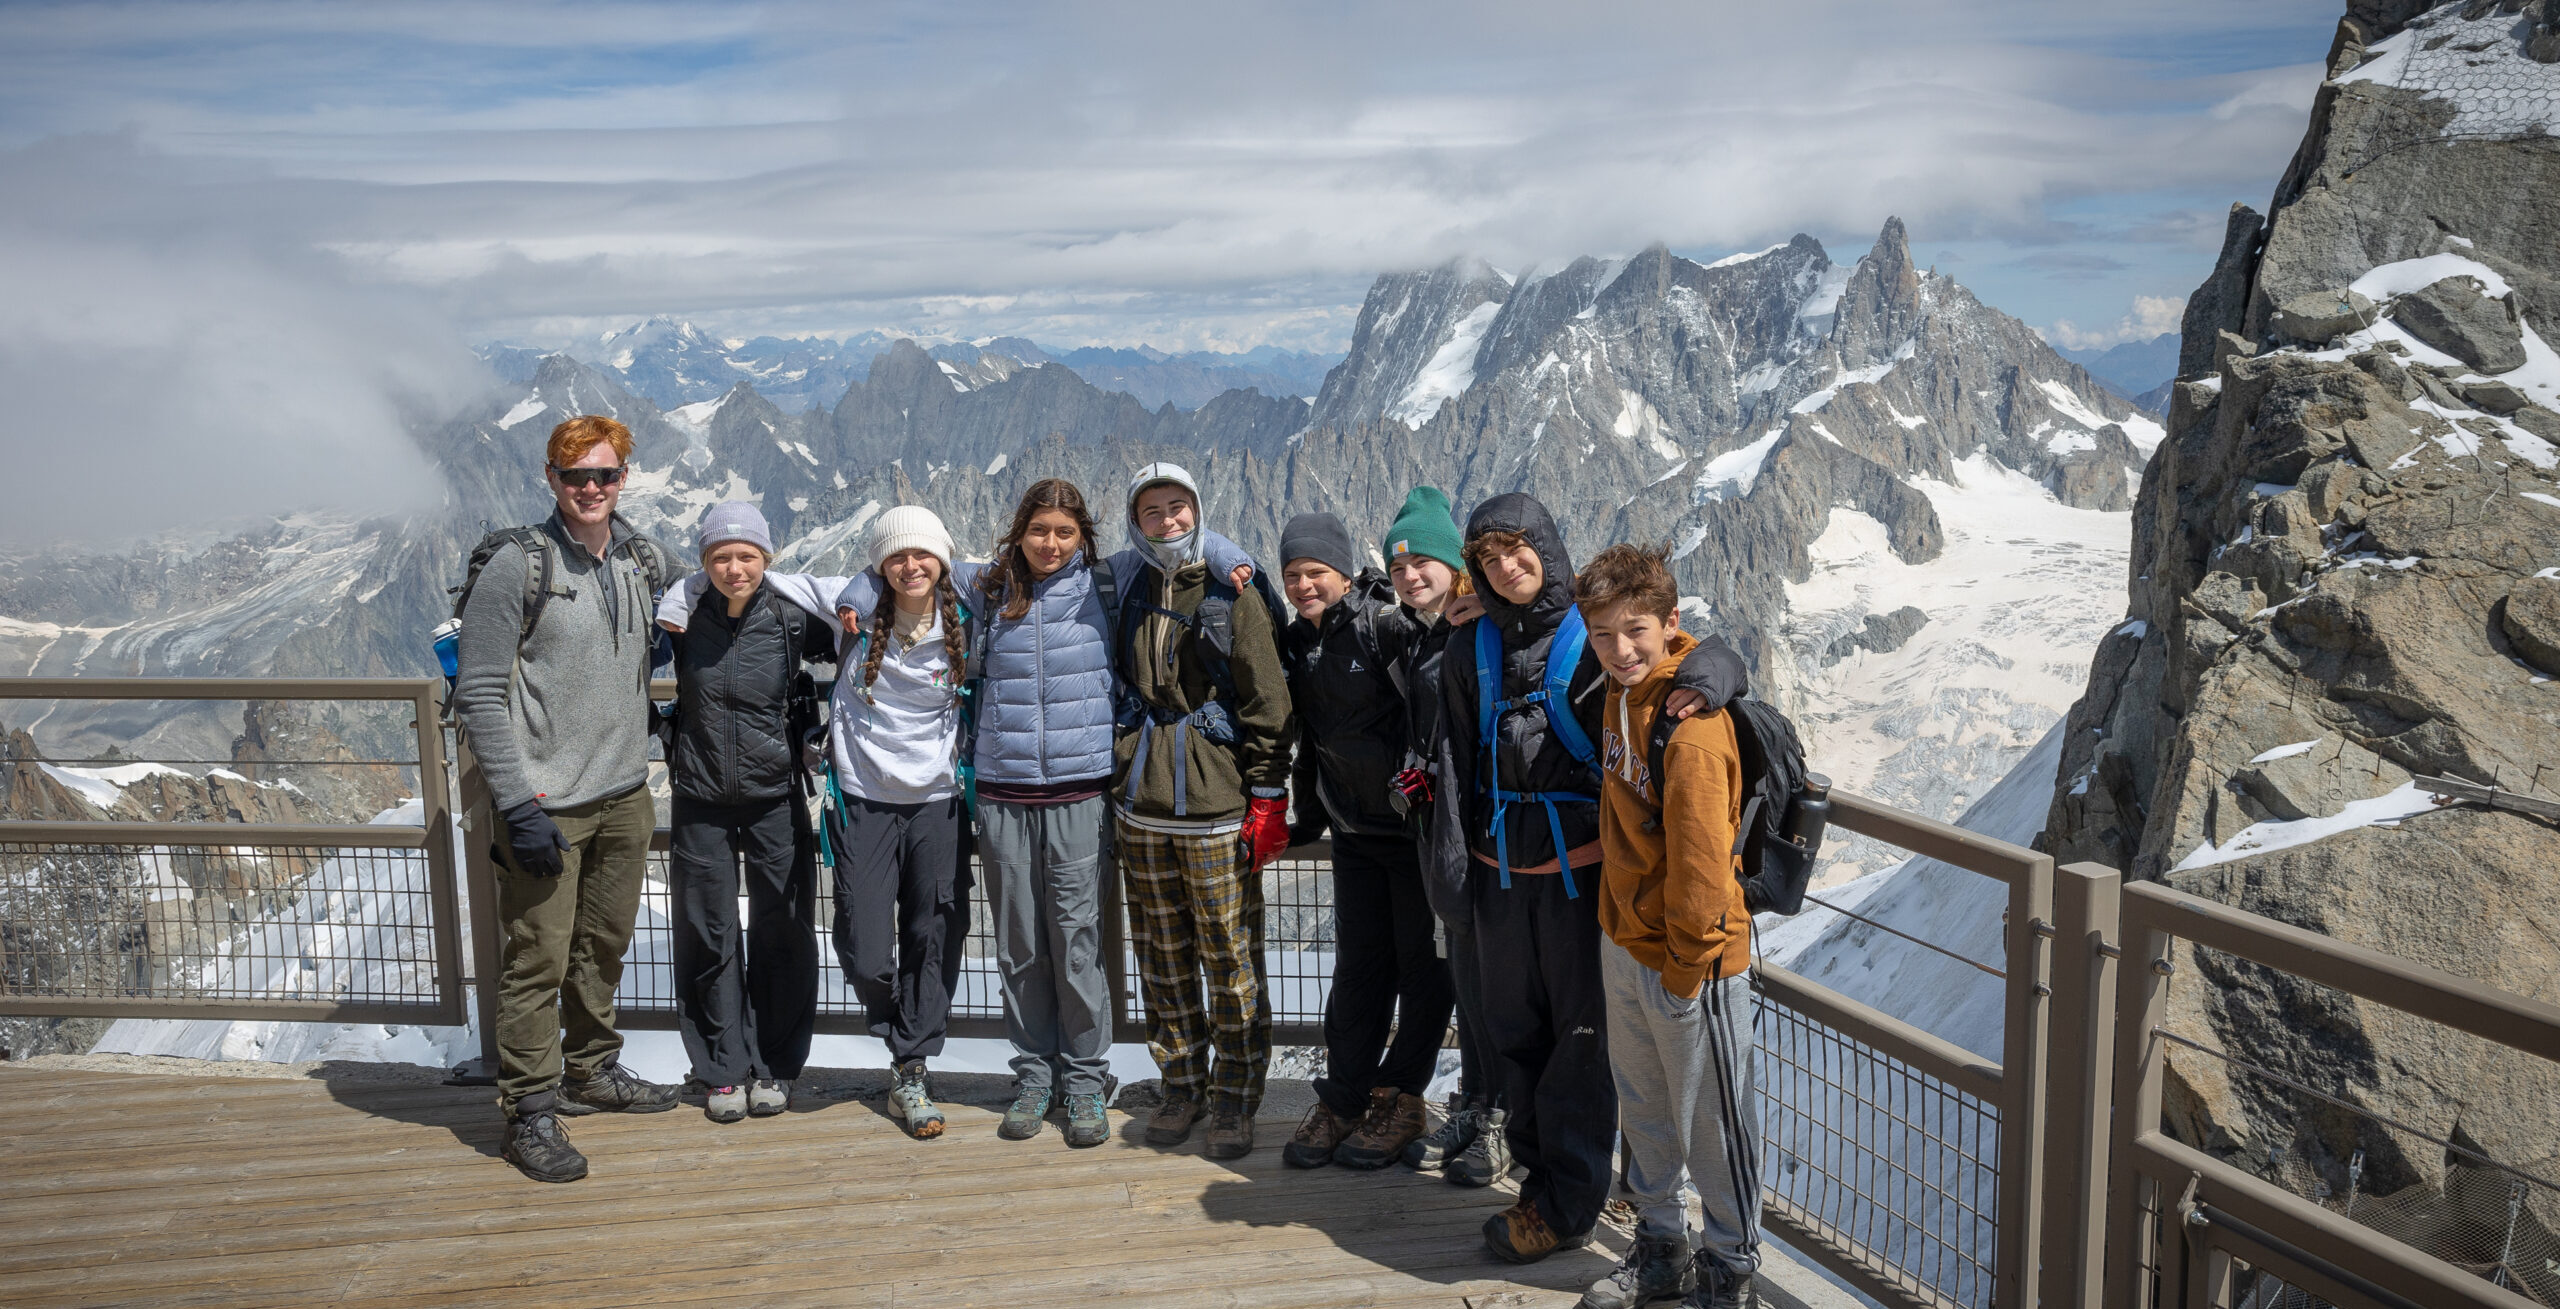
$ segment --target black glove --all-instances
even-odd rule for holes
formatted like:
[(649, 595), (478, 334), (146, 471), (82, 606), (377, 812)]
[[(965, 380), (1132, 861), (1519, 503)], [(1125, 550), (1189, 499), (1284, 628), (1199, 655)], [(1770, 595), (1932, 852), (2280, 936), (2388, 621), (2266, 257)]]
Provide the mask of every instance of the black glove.
[(1329, 825), (1326, 819), (1320, 817), (1291, 824), (1289, 828), (1289, 840), (1292, 847), (1310, 844), (1323, 838)]
[(570, 848), (553, 819), (532, 799), (504, 810), (502, 817), (507, 828), (509, 849), (517, 869), (528, 875), (544, 878), (557, 878), (565, 870), (561, 856)]

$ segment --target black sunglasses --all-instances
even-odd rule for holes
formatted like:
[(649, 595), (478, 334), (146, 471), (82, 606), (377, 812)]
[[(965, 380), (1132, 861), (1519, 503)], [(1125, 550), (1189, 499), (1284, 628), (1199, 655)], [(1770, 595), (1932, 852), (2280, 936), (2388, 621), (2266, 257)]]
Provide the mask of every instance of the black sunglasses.
[(563, 484), (571, 487), (612, 486), (622, 481), (626, 472), (625, 465), (602, 468), (583, 468), (561, 469), (554, 466), (551, 470)]

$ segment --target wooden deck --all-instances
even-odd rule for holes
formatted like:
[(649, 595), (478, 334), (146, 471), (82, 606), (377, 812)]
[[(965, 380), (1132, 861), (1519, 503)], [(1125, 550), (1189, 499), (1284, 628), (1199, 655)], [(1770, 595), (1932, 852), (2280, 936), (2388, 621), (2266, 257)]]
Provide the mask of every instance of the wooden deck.
[(690, 1107), (657, 1116), (577, 1119), (570, 1130), (594, 1168), (587, 1181), (558, 1187), (526, 1182), (497, 1157), (501, 1127), (486, 1090), (330, 1082), (0, 1070), (0, 1301), (12, 1306), (140, 1304), (613, 1306), (721, 1301), (744, 1305), (955, 1306), (1110, 1304), (1120, 1309), (1161, 1306), (1564, 1305), (1611, 1266), (1620, 1238), (1518, 1269), (1484, 1254), (1477, 1229), (1510, 1193), (1462, 1188), (1397, 1167), (1373, 1174), (1283, 1168), (1277, 1150), (1293, 1123), (1264, 1119), (1259, 1150), (1236, 1164), (1205, 1160), (1196, 1144), (1164, 1152), (1139, 1142), (1136, 1123), (1115, 1112), (1116, 1139), (1094, 1150), (1068, 1151), (1053, 1128), (1025, 1144), (998, 1140), (991, 1107), (954, 1105), (946, 1138), (915, 1143), (883, 1116), (876, 1096), (819, 1102), (776, 1119), (718, 1127)]

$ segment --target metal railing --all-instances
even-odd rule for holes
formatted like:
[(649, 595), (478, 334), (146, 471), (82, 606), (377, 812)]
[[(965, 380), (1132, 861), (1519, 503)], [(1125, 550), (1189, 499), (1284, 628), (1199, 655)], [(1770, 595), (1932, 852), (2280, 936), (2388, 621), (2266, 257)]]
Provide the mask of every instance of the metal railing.
[[(1755, 967), (1769, 1230), (1870, 1297), (1898, 1309), (2105, 1305), (2110, 1309), (2258, 1309), (2309, 1304), (2511, 1306), (2540, 1303), (2376, 1225), (2400, 1197), (2342, 1213), (2171, 1137), (2160, 1115), (2168, 1049), (2217, 1053), (2164, 1025), (2182, 950), (2205, 949), (2418, 1016), (2540, 1059), (2560, 1061), (2560, 1009), (2157, 885), (2122, 886), (2115, 870), (2076, 864), (1835, 792), (1837, 826), (1998, 881), (2006, 904), (1998, 967), (1967, 959), (2000, 987), (2000, 1056), (1968, 1050), (1777, 965)], [(345, 700), (407, 705), (418, 753), (418, 772), (420, 824), (313, 825), (7, 820), (0, 836), (0, 1015), (196, 1018), (462, 1025), (474, 991), (488, 1013), (498, 955), (495, 904), (484, 787), (467, 750), (453, 754), (459, 785), (448, 784), (436, 680), (102, 679), (0, 679), (0, 700)], [(1333, 934), (1326, 847), (1296, 849), (1265, 872), (1268, 962), (1279, 1043), (1317, 1044)], [(665, 832), (660, 832), (620, 1009), (632, 1027), (673, 1025), (666, 959)], [(963, 1037), (1003, 1035), (984, 908), (975, 908), (952, 1030)], [(1141, 1025), (1116, 877), (1106, 877), (1105, 948), (1123, 1020)], [(859, 1032), (863, 1022), (824, 942), (822, 1032)], [(2354, 1108), (2298, 1080), (2294, 1092)]]
[[(2512, 1309), (2546, 1303), (2251, 1173), (2167, 1134), (2161, 1114), (2169, 1048), (2179, 1045), (2213, 1053), (2168, 1028), (2170, 990), (2181, 973), (2179, 945), (2217, 952), (2548, 1061), (2560, 1061), (2560, 1008), (2156, 884), (2123, 887), (2120, 898), (2124, 949), (2114, 1005), (2114, 1120), (2108, 1149), (2106, 1205), (2115, 1270), (2103, 1289), (2107, 1309), (2218, 1309), (2312, 1303), (2354, 1307)], [(2364, 1117), (2426, 1140), (2434, 1139), (2366, 1110)], [(2332, 1099), (2324, 1090), (2295, 1083), (2315, 1099)]]
[(349, 762), (414, 766), (419, 779), (421, 824), (314, 825), (0, 820), (0, 1016), (193, 1018), (453, 1025), (466, 1021), (453, 818), (439, 714), (441, 683), (433, 679), (2, 678), (0, 679), (0, 701), (371, 701), (407, 705), (417, 753), (410, 759)]

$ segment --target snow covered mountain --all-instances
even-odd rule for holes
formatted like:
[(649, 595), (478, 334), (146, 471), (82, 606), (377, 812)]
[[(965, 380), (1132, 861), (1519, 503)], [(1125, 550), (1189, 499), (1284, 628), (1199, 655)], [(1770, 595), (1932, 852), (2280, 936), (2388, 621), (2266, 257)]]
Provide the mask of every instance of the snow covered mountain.
[[(562, 351), (666, 411), (714, 401), (742, 382), (753, 385), (764, 399), (787, 414), (830, 407), (867, 374), (876, 358), (906, 337), (871, 331), (840, 337), (715, 338), (688, 322), (659, 315)], [(1018, 337), (1001, 337), (973, 342), (946, 341), (927, 347), (933, 357), (989, 379), (1022, 367), (1058, 362), (1103, 390), (1125, 392), (1151, 410), (1170, 403), (1183, 410), (1197, 409), (1229, 391), (1255, 389), (1270, 397), (1311, 396), (1340, 357), (1264, 346), (1240, 353), (1197, 351), (1173, 354), (1145, 346), (1051, 349)], [(531, 383), (549, 352), (491, 343), (478, 352), (506, 382)]]
[[(331, 673), (418, 670), (468, 544), (484, 527), (540, 517), (539, 440), (561, 418), (598, 411), (630, 424), (637, 443), (624, 509), (644, 528), (680, 545), (705, 508), (723, 498), (758, 498), (796, 568), (856, 567), (862, 530), (883, 506), (923, 502), (946, 517), (964, 554), (984, 556), (1029, 481), (1057, 474), (1086, 487), (1116, 542), (1118, 487), (1144, 462), (1177, 458), (1202, 475), (1209, 523), (1266, 555), (1292, 512), (1330, 507), (1364, 537), (1377, 533), (1413, 484), (1442, 485), (1462, 507), (1499, 491), (1528, 490), (1549, 502), (1582, 556), (1618, 539), (1667, 543), (1699, 624), (1727, 634), (1753, 663), (1760, 692), (1799, 715), (1819, 764), (1845, 784), (1933, 813), (1959, 812), (2014, 763), (2079, 692), (2078, 658), (2114, 620), (2133, 490), (2159, 429), (2018, 323), (1911, 261), (1901, 223), (1891, 222), (1861, 259), (1838, 265), (1812, 237), (1706, 263), (1658, 249), (1513, 274), (1472, 260), (1380, 278), (1365, 301), (1349, 352), (1311, 402), (1232, 389), (1189, 411), (1099, 387), (1024, 341), (965, 346), (888, 342), (821, 407), (779, 405), (746, 360), (818, 376), (822, 363), (762, 354), (662, 319), (608, 337), (610, 369), (563, 355), (499, 360), (521, 375), (449, 422), (416, 433), (445, 481), (446, 509), (399, 522), (304, 518), (221, 539), (155, 541), (117, 556), (0, 556), (0, 661), (41, 672)], [(117, 721), (64, 716), (45, 727), (111, 741)], [(218, 746), (237, 723), (187, 727), (199, 745)], [(1841, 876), (1872, 864), (1855, 845), (1842, 849)]]

